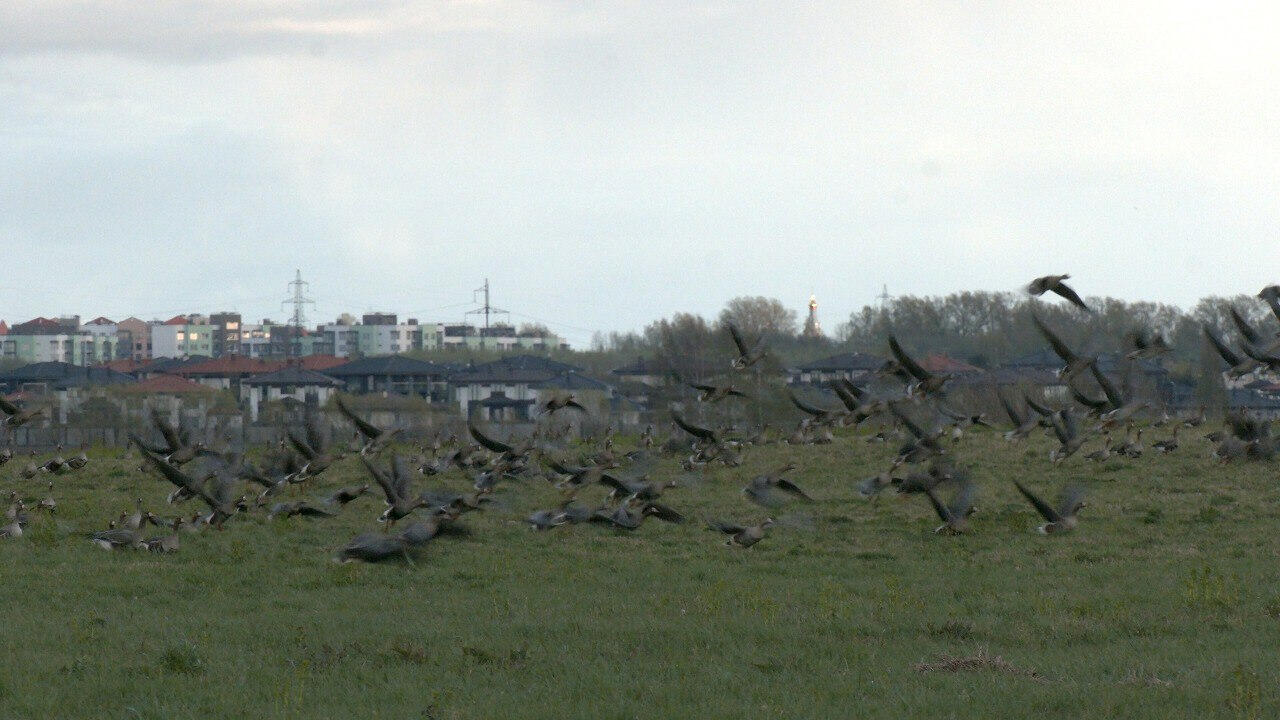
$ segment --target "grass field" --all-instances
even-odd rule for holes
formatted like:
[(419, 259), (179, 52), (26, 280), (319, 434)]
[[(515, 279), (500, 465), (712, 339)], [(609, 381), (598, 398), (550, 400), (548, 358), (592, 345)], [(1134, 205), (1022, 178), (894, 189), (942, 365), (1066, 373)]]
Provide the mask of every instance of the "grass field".
[[(335, 519), (267, 521), (261, 514), (237, 516), (222, 530), (185, 535), (175, 555), (100, 551), (84, 538), (141, 497), (159, 514), (170, 487), (109, 451), (96, 454), (88, 469), (57, 478), (58, 514), (35, 516), (24, 538), (0, 541), (3, 658), (0, 662), (0, 718), (183, 718), (254, 717), (469, 718), (1082, 717), (1276, 717), (1280, 620), (1280, 491), (1274, 464), (1212, 465), (1207, 442), (1186, 435), (1177, 455), (1091, 464), (1078, 458), (1052, 468), (1046, 439), (1011, 446), (993, 434), (966, 437), (955, 451), (983, 488), (970, 535), (935, 536), (936, 517), (921, 496), (862, 500), (852, 486), (885, 466), (890, 449), (843, 430), (834, 446), (754, 448), (741, 468), (711, 470), (701, 486), (671, 490), (664, 499), (692, 517), (684, 526), (650, 521), (631, 534), (584, 524), (536, 534), (520, 521), (531, 509), (553, 505), (556, 492), (541, 480), (502, 487), (503, 506), (465, 516), (470, 536), (436, 538), (414, 564), (336, 564), (332, 552), (357, 533), (376, 529), (381, 498), (362, 497)], [(752, 549), (730, 548), (701, 521), (710, 517), (760, 520), (765, 514), (737, 492), (751, 474), (791, 460), (801, 468), (794, 478), (818, 500), (776, 511), (791, 519)], [(1081, 482), (1091, 493), (1078, 533), (1050, 538), (1033, 533), (1039, 519), (1008, 482), (1016, 477), (1051, 496), (1064, 481)], [(296, 495), (310, 497), (363, 478), (358, 461), (348, 459)], [(16, 480), (15, 460), (0, 475), (27, 497), (44, 497), (44, 482)], [(464, 489), (469, 482), (458, 474), (417, 483)]]

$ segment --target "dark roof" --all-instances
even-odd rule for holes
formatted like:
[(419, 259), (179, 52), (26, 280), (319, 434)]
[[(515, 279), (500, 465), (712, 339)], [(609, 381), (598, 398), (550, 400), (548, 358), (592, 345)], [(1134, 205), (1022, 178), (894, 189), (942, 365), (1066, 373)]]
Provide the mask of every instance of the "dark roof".
[(1002, 367), (1012, 369), (1040, 369), (1056, 371), (1062, 367), (1064, 363), (1051, 349), (1046, 348), (1017, 357), (1002, 364)]
[(148, 374), (166, 372), (172, 373), (183, 367), (208, 361), (211, 357), (198, 355), (185, 358), (153, 358), (151, 362), (133, 370), (133, 374)]
[(175, 368), (171, 372), (185, 376), (216, 377), (226, 377), (273, 373), (285, 366), (283, 361), (267, 360), (241, 355), (225, 355), (218, 358), (205, 360), (201, 362), (189, 363), (179, 368)]
[(450, 367), (401, 355), (392, 355), (364, 358), (326, 369), (324, 374), (338, 378), (364, 376), (396, 376), (445, 377), (452, 371)]
[(610, 370), (610, 374), (621, 376), (630, 376), (659, 375), (665, 373), (664, 369), (656, 365), (650, 360), (643, 357), (638, 357), (633, 361), (625, 365)]
[(137, 382), (132, 376), (101, 367), (82, 367), (63, 362), (41, 362), (30, 364), (17, 368), (6, 374), (0, 375), (0, 383), (14, 388), (25, 383), (45, 383), (54, 389), (62, 389), (85, 386), (127, 384)]
[(248, 385), (279, 386), (294, 385), (329, 386), (333, 387), (342, 386), (342, 382), (328, 375), (298, 367), (288, 367), (275, 372), (254, 376), (242, 382)]
[(1136, 362), (1135, 369), (1139, 370), (1148, 375), (1167, 375), (1168, 371), (1158, 361), (1149, 359), (1141, 359), (1134, 361), (1127, 360), (1120, 353), (1108, 352), (1097, 355), (1097, 366), (1103, 372), (1109, 374), (1121, 374), (1127, 364)]
[(800, 365), (798, 369), (801, 372), (846, 372), (875, 371), (884, 364), (884, 359), (864, 353), (854, 352), (834, 355)]
[(501, 394), (497, 394), (485, 398), (476, 403), (484, 407), (523, 407), (532, 405), (535, 400), (529, 399), (522, 400), (508, 397)]
[(497, 360), (472, 366), (472, 370), (509, 371), (529, 371), (558, 374), (573, 372), (582, 372), (583, 368), (536, 355), (522, 354), (501, 358)]
[(207, 394), (217, 392), (212, 388), (176, 375), (162, 374), (157, 375), (130, 385), (123, 389), (124, 392), (140, 394)]
[(492, 362), (453, 374), (449, 378), (450, 384), (457, 385), (486, 384), (525, 384), (536, 387), (570, 390), (596, 390), (607, 391), (612, 388), (609, 384), (574, 371), (560, 372), (539, 371), (496, 366)]

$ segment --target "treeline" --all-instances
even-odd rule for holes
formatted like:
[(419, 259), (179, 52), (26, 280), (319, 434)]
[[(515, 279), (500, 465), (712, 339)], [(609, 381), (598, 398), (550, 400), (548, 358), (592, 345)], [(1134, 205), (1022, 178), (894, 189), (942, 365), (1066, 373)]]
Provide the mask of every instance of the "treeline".
[(597, 368), (614, 367), (639, 357), (672, 365), (670, 369), (693, 376), (720, 371), (732, 351), (724, 325), (732, 320), (750, 337), (765, 336), (774, 350), (773, 359), (777, 365), (795, 365), (830, 354), (853, 351), (887, 356), (886, 338), (891, 331), (911, 350), (921, 354), (942, 353), (988, 369), (1049, 347), (1030, 319), (1033, 311), (1079, 352), (1090, 353), (1127, 351), (1126, 336), (1137, 329), (1164, 334), (1173, 350), (1161, 360), (1174, 376), (1194, 380), (1207, 364), (1217, 363), (1216, 356), (1206, 355), (1202, 326), (1207, 324), (1234, 343), (1239, 336), (1229, 314), (1232, 307), (1267, 335), (1277, 330), (1277, 321), (1264, 302), (1252, 296), (1206, 297), (1189, 310), (1168, 304), (1094, 297), (1087, 300), (1094, 312), (1086, 313), (1066, 304), (1007, 292), (966, 292), (937, 297), (902, 296), (880, 306), (864, 306), (826, 338), (803, 337), (797, 313), (773, 298), (745, 297), (732, 299), (713, 321), (696, 314), (680, 313), (652, 322), (640, 332), (597, 334), (590, 351), (575, 353), (581, 359), (591, 358)]

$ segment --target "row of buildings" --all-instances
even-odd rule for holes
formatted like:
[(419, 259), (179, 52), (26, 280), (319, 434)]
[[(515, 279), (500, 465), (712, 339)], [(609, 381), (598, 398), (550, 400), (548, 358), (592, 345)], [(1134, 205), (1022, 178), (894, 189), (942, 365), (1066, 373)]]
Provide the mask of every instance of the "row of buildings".
[(542, 328), (519, 329), (504, 323), (481, 328), (470, 324), (422, 323), (412, 317), (402, 322), (395, 313), (369, 313), (358, 319), (345, 314), (334, 322), (301, 329), (268, 320), (246, 324), (238, 313), (221, 312), (208, 315), (181, 315), (165, 320), (144, 321), (133, 316), (117, 322), (102, 316), (82, 323), (79, 317), (38, 318), (11, 326), (0, 320), (0, 360), (15, 363), (59, 362), (84, 367), (124, 358), (135, 359), (241, 356), (253, 358), (296, 357), (324, 355), (344, 358), (389, 355), (412, 351), (454, 348), (485, 348), (503, 351), (540, 350), (566, 347), (562, 338)]
[(235, 355), (142, 361), (127, 358), (88, 368), (59, 361), (32, 363), (0, 375), (0, 392), (19, 402), (33, 402), (59, 408), (54, 421), (64, 420), (89, 397), (107, 395), (124, 400), (136, 396), (166, 396), (201, 401), (221, 397), (255, 421), (268, 403), (324, 407), (335, 392), (420, 398), (439, 410), (490, 420), (526, 420), (536, 415), (536, 404), (552, 393), (572, 392), (581, 403), (604, 416), (616, 417), (630, 411), (611, 383), (588, 376), (582, 368), (540, 356), (517, 353), (492, 362), (462, 365), (436, 363), (399, 355), (347, 359), (329, 355), (314, 355), (283, 361)]

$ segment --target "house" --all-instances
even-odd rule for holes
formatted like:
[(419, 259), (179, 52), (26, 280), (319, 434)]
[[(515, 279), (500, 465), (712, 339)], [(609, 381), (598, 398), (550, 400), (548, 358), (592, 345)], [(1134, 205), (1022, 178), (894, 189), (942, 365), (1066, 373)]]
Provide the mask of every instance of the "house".
[(49, 361), (29, 364), (0, 375), (0, 389), (8, 393), (23, 391), (31, 393), (64, 391), (69, 389), (93, 386), (131, 384), (137, 381), (133, 377), (104, 367), (83, 367), (60, 361)]
[(800, 365), (789, 372), (789, 380), (791, 384), (823, 385), (840, 378), (845, 378), (856, 384), (863, 384), (869, 376), (884, 365), (885, 359), (859, 352), (851, 352), (834, 355)]
[(527, 420), (534, 416), (533, 406), (553, 393), (573, 393), (580, 403), (595, 411), (606, 411), (614, 397), (613, 388), (607, 383), (584, 375), (581, 368), (539, 356), (519, 355), (469, 367), (450, 376), (448, 380), (463, 416), (482, 415), (491, 420)]
[(311, 407), (323, 407), (333, 394), (343, 387), (342, 381), (328, 375), (296, 366), (290, 366), (271, 373), (257, 375), (240, 382), (240, 396), (243, 401), (247, 401), (251, 420), (257, 421), (262, 403), (291, 400)]
[(658, 387), (664, 385), (670, 373), (664, 368), (659, 366), (652, 361), (643, 357), (637, 357), (633, 362), (610, 370), (610, 374), (619, 382), (636, 383), (651, 387)]
[(240, 395), (240, 383), (247, 378), (277, 371), (285, 366), (284, 361), (271, 361), (239, 355), (226, 355), (221, 357), (209, 359), (202, 362), (187, 364), (170, 372), (215, 389), (231, 390), (233, 394)]
[(1280, 397), (1245, 388), (1230, 388), (1228, 392), (1228, 407), (1233, 410), (1242, 411), (1253, 417), (1264, 420), (1273, 420), (1280, 419)]
[(426, 397), (435, 402), (448, 401), (447, 377), (456, 369), (450, 366), (419, 360), (400, 355), (363, 358), (328, 368), (324, 373), (343, 382), (350, 393), (373, 393), (378, 392)]

